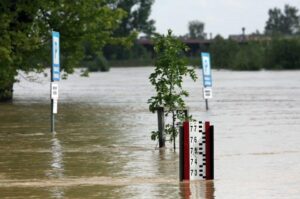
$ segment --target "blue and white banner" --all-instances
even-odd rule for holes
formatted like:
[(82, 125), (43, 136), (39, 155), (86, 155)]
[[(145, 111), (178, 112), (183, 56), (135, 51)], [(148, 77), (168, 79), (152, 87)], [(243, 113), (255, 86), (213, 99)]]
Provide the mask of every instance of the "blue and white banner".
[(208, 53), (201, 53), (202, 63), (202, 69), (203, 79), (203, 83), (204, 87), (212, 87), (212, 80), (211, 71), (210, 54)]
[(53, 30), (52, 35), (52, 81), (59, 81), (60, 79), (60, 36), (59, 32), (54, 32)]

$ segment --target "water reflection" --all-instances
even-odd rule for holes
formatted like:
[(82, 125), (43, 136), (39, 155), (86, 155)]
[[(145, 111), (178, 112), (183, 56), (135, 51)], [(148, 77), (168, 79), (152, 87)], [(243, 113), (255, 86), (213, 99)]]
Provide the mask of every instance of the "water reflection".
[[(52, 159), (50, 163), (51, 169), (47, 176), (51, 177), (49, 178), (60, 179), (64, 177), (64, 173), (63, 154), (63, 148), (59, 140), (56, 135), (57, 134), (53, 134), (53, 137), (51, 141), (52, 143), (51, 149), (52, 155)], [(59, 199), (64, 198), (64, 191), (62, 187), (51, 187), (49, 191), (50, 191), (52, 198), (54, 198)]]
[(192, 182), (184, 182), (180, 183), (180, 193), (181, 199), (213, 199), (215, 198), (214, 194), (215, 190), (214, 185), (214, 181), (194, 181)]
[(51, 169), (48, 175), (51, 178), (61, 178), (65, 175), (63, 174), (64, 172), (63, 155), (63, 149), (61, 145), (59, 140), (55, 134), (54, 134), (52, 139), (51, 142), (52, 142), (51, 149), (52, 155), (52, 159), (50, 163)]
[(51, 187), (49, 191), (50, 191), (51, 198), (60, 199), (64, 198), (65, 193), (64, 192), (63, 188), (61, 187)]

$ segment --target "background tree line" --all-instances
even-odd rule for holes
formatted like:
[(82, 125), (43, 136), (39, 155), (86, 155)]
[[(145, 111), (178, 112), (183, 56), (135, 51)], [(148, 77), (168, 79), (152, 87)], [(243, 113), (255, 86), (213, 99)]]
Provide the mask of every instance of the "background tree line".
[[(209, 46), (200, 46), (197, 53), (187, 53), (189, 64), (198, 66), (200, 63), (198, 54), (199, 55), (201, 51), (207, 51), (211, 53), (213, 67), (236, 70), (248, 70), (271, 69), (300, 69), (300, 16), (297, 8), (289, 5), (285, 5), (284, 9), (273, 8), (268, 11), (269, 18), (266, 22), (265, 29), (263, 33), (256, 32), (249, 35), (244, 34), (245, 28), (243, 28), (243, 33), (239, 35), (239, 38), (234, 38), (224, 39), (222, 36), (218, 35), (214, 38), (209, 38)], [(128, 51), (129, 56), (122, 57), (107, 57), (111, 65), (153, 65), (152, 56), (151, 52), (142, 47), (135, 44), (135, 47)], [(179, 39), (186, 40), (207, 40), (208, 34), (204, 32), (205, 26), (203, 22), (196, 20), (188, 22), (188, 32), (186, 35), (178, 36)]]
[(244, 70), (276, 69), (300, 69), (300, 37), (288, 38), (280, 37), (272, 38), (271, 40), (255, 41), (248, 41), (244, 43), (239, 43), (230, 39), (226, 40), (220, 37), (214, 39), (212, 44), (208, 50), (212, 56), (212, 64), (214, 68), (221, 69)]
[(255, 33), (251, 35), (254, 40), (242, 38), (242, 40), (238, 42), (231, 39), (224, 40), (221, 36), (217, 36), (212, 42), (212, 44), (208, 50), (212, 55), (212, 60), (214, 68), (221, 68), (237, 70), (248, 70), (271, 69), (300, 69), (300, 17), (298, 13), (298, 8), (287, 5), (286, 4), (283, 11), (277, 8), (270, 9), (268, 13), (269, 17), (266, 23), (264, 34)]

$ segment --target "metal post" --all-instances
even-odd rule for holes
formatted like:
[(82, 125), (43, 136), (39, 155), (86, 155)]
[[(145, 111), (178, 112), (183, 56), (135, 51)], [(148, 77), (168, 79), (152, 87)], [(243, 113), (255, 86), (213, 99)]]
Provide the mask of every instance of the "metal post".
[(159, 143), (159, 148), (165, 147), (165, 140), (164, 129), (165, 125), (164, 118), (164, 109), (163, 107), (159, 107), (157, 108), (158, 124), (158, 129), (159, 135), (158, 133)]
[(188, 120), (189, 114), (189, 110), (187, 108), (182, 111), (184, 111), (185, 119), (186, 120)]
[(214, 134), (214, 127), (210, 125), (210, 123), (209, 122), (205, 122), (206, 143), (206, 180), (210, 180), (214, 179)]
[(183, 172), (183, 180), (190, 180), (190, 154), (189, 147), (190, 149), (189, 138), (190, 135), (189, 130), (189, 122), (187, 121), (186, 120), (183, 124), (183, 145), (182, 149), (183, 153)]
[(184, 174), (184, 147), (183, 130), (183, 126), (180, 126), (179, 129), (179, 177), (180, 181), (183, 181), (184, 176), (183, 172)]
[(206, 175), (206, 179), (205, 177), (206, 180), (211, 179), (211, 145), (210, 128), (210, 122), (207, 122), (206, 120), (205, 125), (205, 148), (206, 154), (205, 152), (206, 166), (206, 173), (205, 171)]
[[(51, 119), (51, 125), (50, 123), (51, 127), (51, 132), (54, 133), (55, 131), (55, 114), (53, 113), (54, 111), (53, 112), (54, 106), (54, 101), (55, 100), (51, 99), (51, 107), (50, 109), (51, 113), (51, 117), (50, 115)], [(53, 71), (52, 66), (50, 72), (51, 72), (51, 83), (54, 82), (53, 80), (53, 76), (52, 72), (53, 73), (52, 69)], [(51, 91), (51, 87), (53, 86), (50, 86), (50, 93)]]
[(51, 132), (54, 133), (55, 131), (55, 114), (53, 114), (53, 109), (54, 103), (52, 98), (51, 101)]
[[(51, 103), (50, 112), (51, 110), (50, 118), (51, 132), (54, 133), (55, 133), (55, 114), (53, 113), (54, 111), (53, 112), (54, 106), (54, 101), (55, 100), (51, 99)], [(51, 67), (50, 72), (51, 73), (50, 76), (51, 80), (50, 78), (50, 84), (53, 84), (51, 83), (54, 82), (53, 79), (53, 67)], [(52, 85), (51, 85), (50, 86), (50, 97), (51, 95), (52, 90)]]
[(209, 109), (208, 105), (208, 101), (209, 100), (205, 99), (206, 109), (207, 111)]
[(214, 125), (210, 126), (210, 137), (211, 139), (210, 138), (211, 144), (211, 179), (214, 179), (214, 126), (212, 126)]
[(60, 50), (59, 39), (60, 35), (59, 32), (52, 31), (52, 66), (50, 71), (51, 75), (51, 81), (50, 79), (51, 85), (51, 110), (51, 132), (55, 133), (55, 113), (57, 113), (57, 109), (58, 91), (58, 86), (55, 87), (56, 90), (54, 92), (54, 86), (52, 85), (54, 81), (59, 81), (60, 79)]

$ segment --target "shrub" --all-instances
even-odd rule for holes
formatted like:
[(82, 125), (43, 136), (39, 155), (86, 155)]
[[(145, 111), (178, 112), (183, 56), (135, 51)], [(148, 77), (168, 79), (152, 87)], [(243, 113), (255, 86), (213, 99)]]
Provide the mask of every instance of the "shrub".
[[(166, 112), (166, 116), (171, 115), (172, 119), (172, 123), (166, 125), (165, 130), (166, 134), (170, 137), (170, 141), (173, 141), (174, 147), (174, 151), (176, 147), (175, 144), (175, 139), (178, 134), (175, 124), (176, 119), (182, 119), (180, 114), (178, 114), (176, 110), (185, 108), (185, 103), (182, 97), (186, 97), (189, 95), (187, 91), (183, 90), (182, 85), (184, 76), (188, 76), (195, 81), (196, 80), (196, 76), (194, 68), (188, 68), (184, 54), (187, 48), (181, 41), (175, 38), (172, 34), (170, 29), (167, 36), (161, 35), (156, 36), (154, 48), (156, 56), (155, 63), (155, 71), (149, 76), (150, 83), (154, 86), (156, 91), (156, 95), (152, 97), (148, 100), (149, 106), (150, 111), (154, 112), (160, 106), (165, 108)], [(151, 138), (155, 140), (158, 134), (157, 132), (152, 132)]]

